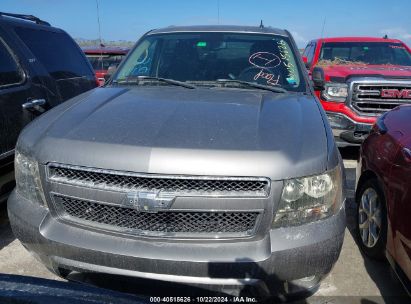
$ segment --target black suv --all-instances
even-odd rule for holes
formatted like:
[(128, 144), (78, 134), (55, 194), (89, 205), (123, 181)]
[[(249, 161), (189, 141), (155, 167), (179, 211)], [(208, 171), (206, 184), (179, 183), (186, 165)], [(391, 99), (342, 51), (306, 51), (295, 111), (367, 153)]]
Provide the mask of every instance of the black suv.
[(50, 108), (59, 104), (68, 99), (98, 86), (92, 68), (81, 50), (71, 37), (65, 31), (50, 26), (50, 24), (33, 16), (2, 13), (0, 11), (0, 205), (14, 186), (13, 166), (14, 148), (19, 134), (23, 127), (37, 116)]

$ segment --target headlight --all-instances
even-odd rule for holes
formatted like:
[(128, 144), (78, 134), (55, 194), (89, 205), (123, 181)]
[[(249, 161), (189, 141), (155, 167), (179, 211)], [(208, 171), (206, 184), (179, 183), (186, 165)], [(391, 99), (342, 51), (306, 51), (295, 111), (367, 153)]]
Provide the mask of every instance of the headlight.
[(285, 180), (281, 200), (273, 222), (273, 228), (303, 224), (325, 218), (334, 214), (340, 209), (343, 198), (342, 189), (342, 179), (340, 166), (337, 166), (335, 169), (320, 175), (306, 177), (302, 178)]
[(326, 83), (322, 96), (325, 100), (329, 101), (344, 102), (348, 96), (348, 86), (347, 84), (335, 83)]
[(41, 184), (38, 166), (37, 162), (16, 151), (15, 156), (15, 168), (16, 190), (18, 194), (29, 200), (33, 202), (38, 202), (43, 205), (45, 205), (45, 199), (43, 190)]

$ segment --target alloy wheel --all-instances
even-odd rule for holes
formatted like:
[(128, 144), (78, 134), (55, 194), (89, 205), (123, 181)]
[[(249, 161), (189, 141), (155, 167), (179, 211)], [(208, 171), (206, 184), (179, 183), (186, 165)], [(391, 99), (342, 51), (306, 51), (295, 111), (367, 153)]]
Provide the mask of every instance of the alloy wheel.
[(359, 214), (359, 222), (358, 222), (361, 239), (363, 243), (366, 247), (370, 248), (374, 247), (380, 238), (382, 217), (381, 203), (377, 193), (375, 189), (371, 188), (367, 188), (363, 193), (361, 197), (360, 205), (358, 210)]

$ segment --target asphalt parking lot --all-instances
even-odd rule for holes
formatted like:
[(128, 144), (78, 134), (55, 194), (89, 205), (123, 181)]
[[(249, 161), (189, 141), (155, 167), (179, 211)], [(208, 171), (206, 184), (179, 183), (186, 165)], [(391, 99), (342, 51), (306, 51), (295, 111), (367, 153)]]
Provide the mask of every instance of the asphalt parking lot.
[[(411, 300), (407, 298), (404, 289), (387, 263), (371, 261), (361, 254), (352, 236), (354, 203), (353, 198), (354, 193), (356, 160), (358, 149), (347, 149), (342, 151), (347, 177), (348, 186), (347, 217), (347, 226), (343, 248), (339, 259), (330, 275), (323, 282), (319, 290), (304, 302), (309, 303), (360, 303), (364, 304), (381, 303), (406, 303)], [(55, 280), (62, 280), (49, 272), (26, 251), (19, 241), (14, 238), (6, 216), (4, 205), (0, 213), (0, 273), (24, 276), (30, 276)], [(136, 287), (136, 293), (140, 292), (139, 287)]]

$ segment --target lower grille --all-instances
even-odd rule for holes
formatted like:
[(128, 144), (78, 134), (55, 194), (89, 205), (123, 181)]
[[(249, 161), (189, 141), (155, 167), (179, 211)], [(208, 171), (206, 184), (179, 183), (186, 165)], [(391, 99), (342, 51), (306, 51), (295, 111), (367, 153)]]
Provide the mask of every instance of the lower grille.
[(177, 233), (192, 234), (207, 233), (209, 237), (211, 234), (236, 234), (239, 236), (253, 235), (259, 214), (258, 212), (219, 212), (197, 211), (193, 212), (185, 211), (166, 211), (155, 213), (145, 213), (132, 208), (95, 202), (68, 197), (55, 195), (54, 200), (57, 209), (61, 215), (69, 220), (82, 223), (88, 225), (95, 226), (94, 224), (102, 225), (111, 230), (132, 230), (136, 234), (160, 234), (160, 235)]

